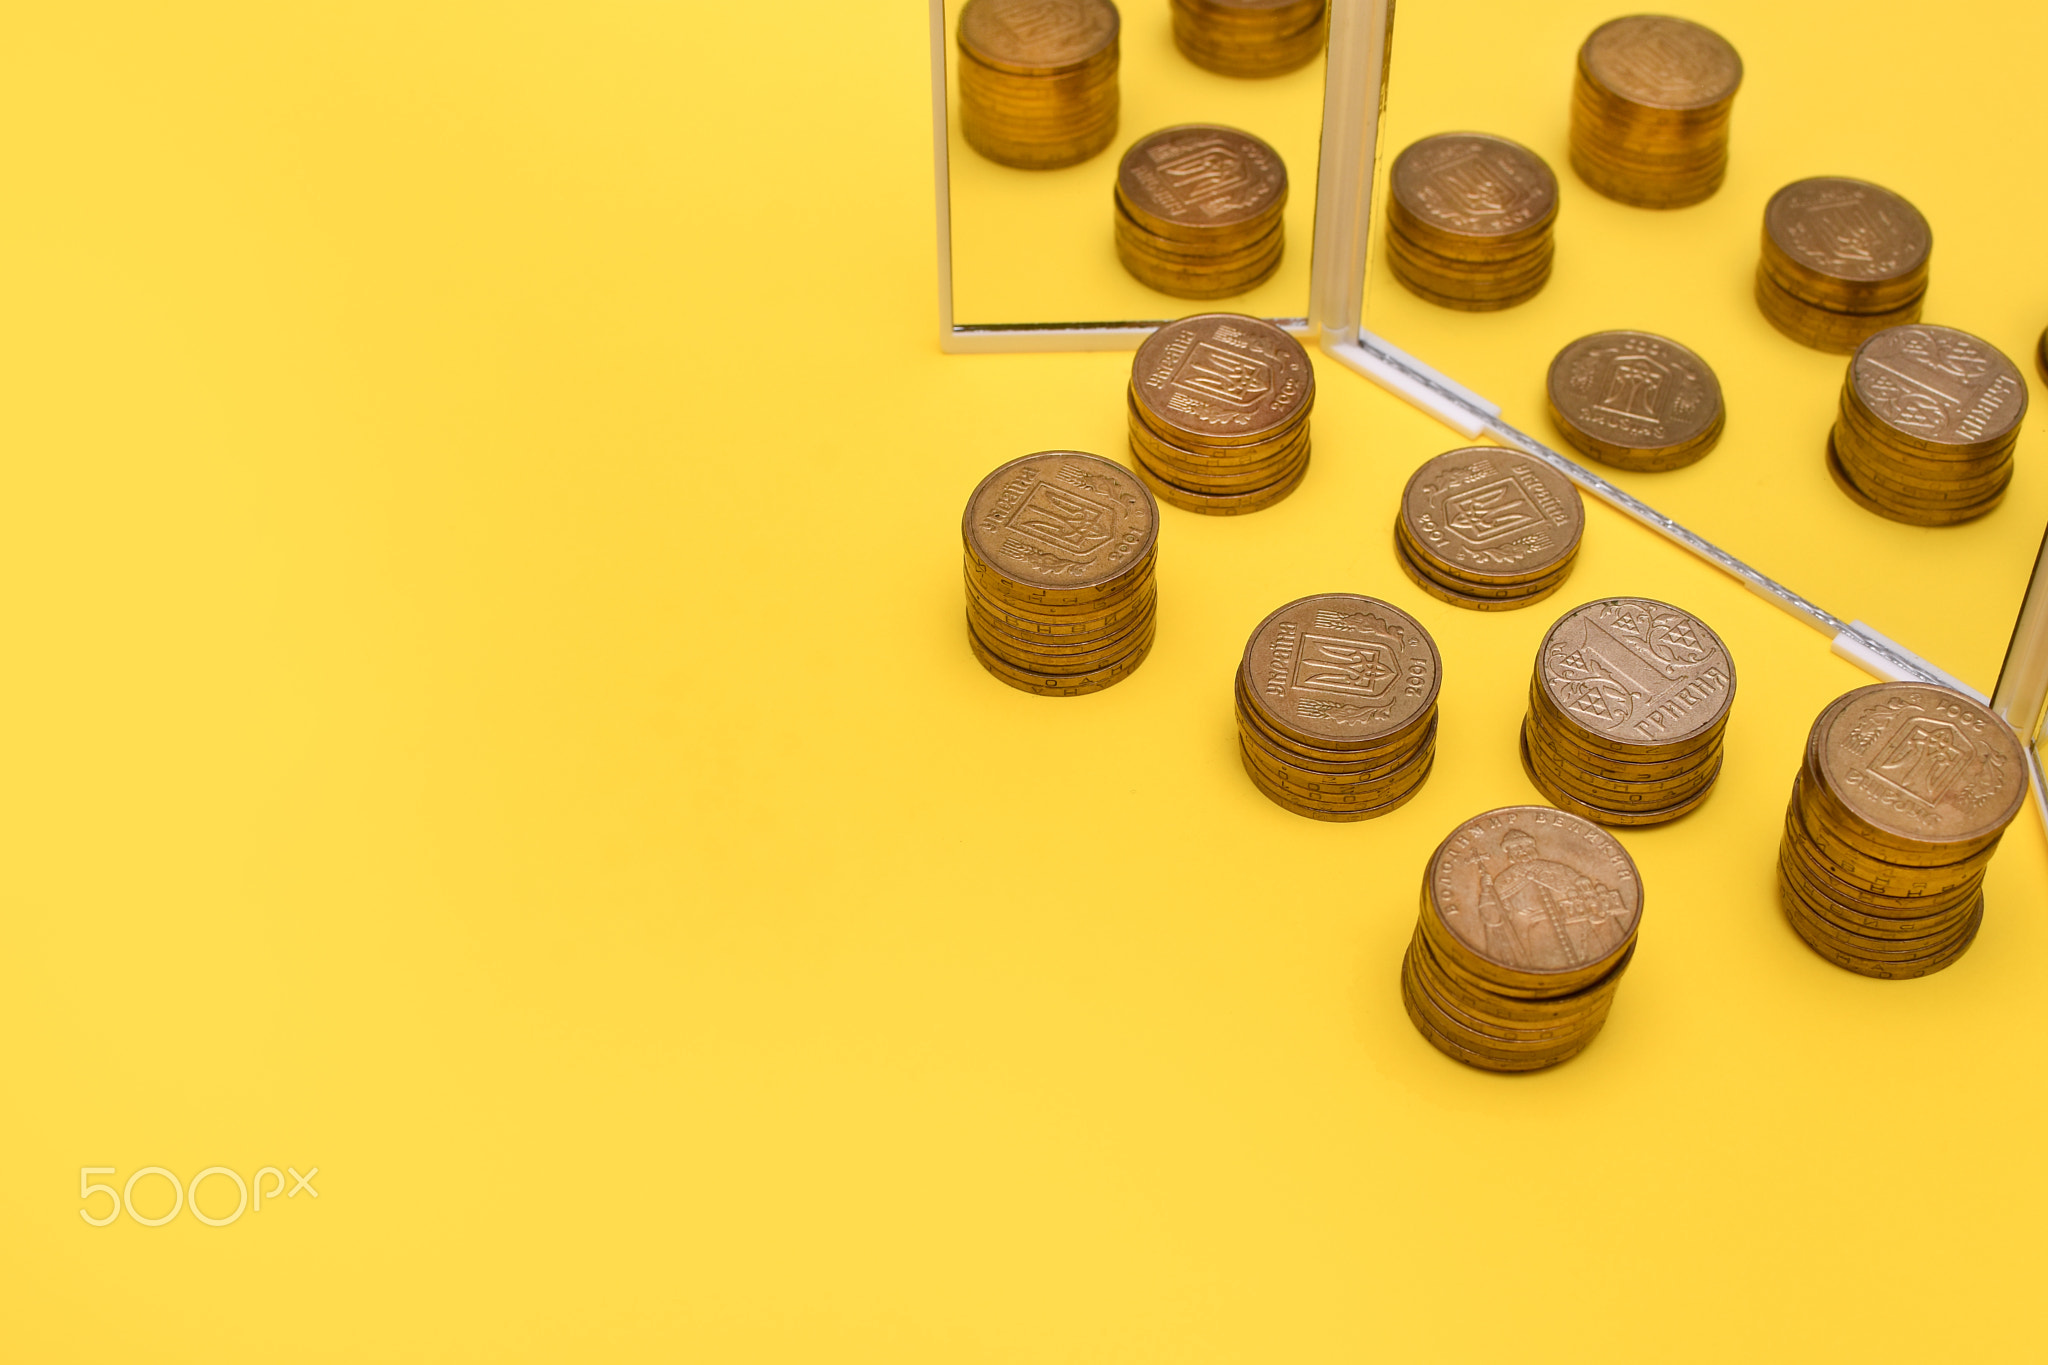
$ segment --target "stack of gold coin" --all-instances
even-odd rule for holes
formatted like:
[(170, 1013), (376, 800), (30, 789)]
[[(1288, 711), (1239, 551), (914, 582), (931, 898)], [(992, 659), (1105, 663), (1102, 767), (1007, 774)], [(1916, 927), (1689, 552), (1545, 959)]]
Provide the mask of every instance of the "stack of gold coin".
[(1466, 311), (1493, 311), (1523, 303), (1542, 289), (1551, 272), (1558, 201), (1557, 182), (1548, 165), (1532, 151), (1504, 138), (1475, 133), (1447, 133), (1425, 138), (1407, 147), (1394, 162), (1388, 206), (1388, 261), (1397, 279), (1418, 296), (1443, 306)]
[(1284, 249), (1283, 210), (1289, 194), (1286, 167), (1272, 147), (1251, 134), (1219, 125), (1191, 124), (1166, 128), (1142, 138), (1128, 149), (1120, 163), (1115, 193), (1115, 241), (1125, 269), (1144, 284), (1174, 297), (1208, 299), (1244, 293), (1270, 277), (1278, 268)]
[(1425, 462), (1406, 484), (1395, 525), (1397, 562), (1420, 589), (1444, 602), (1480, 611), (1511, 611), (1542, 600), (1558, 590), (1573, 569), (1584, 526), (1584, 502), (1571, 482), (1544, 462), (1504, 447), (1481, 446), (1454, 450)]
[(960, 114), (963, 134), (973, 148), (1000, 164), (1027, 169), (1049, 169), (1077, 164), (1101, 152), (1114, 140), (1118, 121), (1119, 13), (1110, 0), (969, 0), (960, 13), (956, 34), (959, 57)]
[(1573, 167), (1588, 185), (1610, 199), (1639, 207), (1678, 208), (1704, 201), (1720, 187), (1726, 172), (1730, 115), (1744, 71), (1738, 54), (1721, 36), (1698, 24), (1666, 16), (1638, 15), (1612, 20), (1593, 31), (1579, 51), (1571, 111), (1570, 146)]
[(1874, 978), (1926, 976), (1953, 963), (1968, 949), (1982, 921), (1984, 875), (2001, 836), (2024, 802), (2029, 782), (2020, 743), (2006, 723), (1979, 702), (1949, 688), (1914, 683), (1881, 683), (1848, 693), (1824, 710), (1813, 727), (1788, 811), (1779, 864), (1780, 902), (1791, 925), (1817, 953), (1839, 966)]
[(1247, 514), (1278, 502), (1300, 485), (1310, 458), (1309, 419), (1315, 396), (1314, 372), (1304, 348), (1282, 329), (1266, 321), (1238, 314), (1214, 313), (1184, 318), (1158, 329), (1137, 351), (1128, 398), (1129, 437), (1137, 472), (1160, 498), (1184, 509), (1217, 515)]
[(1584, 1050), (1602, 1028), (1635, 947), (1644, 898), (1640, 876), (1627, 853), (1611, 834), (1572, 814), (1534, 805), (1491, 810), (1466, 822), (1437, 848), (1424, 872), (1419, 922), (1401, 969), (1402, 993), (1411, 1020), (1428, 1041), (1455, 1060), (1493, 1071), (1533, 1071), (1562, 1062)]
[(1359, 821), (1390, 812), (1409, 800), (1424, 784), (1433, 763), (1441, 663), (1434, 641), (1416, 621), (1382, 600), (1351, 594), (1323, 594), (1289, 603), (1261, 622), (1248, 641), (1235, 685), (1241, 759), (1254, 784), (1282, 808), (1322, 821)]
[(1079, 695), (1104, 689), (1136, 671), (1154, 639), (1157, 506), (1148, 490), (1127, 469), (1093, 454), (1049, 450), (1006, 463), (984, 478), (969, 498), (962, 522), (968, 634), (973, 652), (990, 673), (1012, 686), (1039, 695)]
[(1593, 334), (1568, 344), (1554, 359), (1546, 381), (1551, 418), (1570, 445), (1592, 459), (1617, 467), (1645, 472), (1674, 470), (1696, 462), (1717, 444), (1725, 425), (1725, 407), (1717, 377), (1703, 359), (1675, 341), (1647, 332), (1618, 330)]
[(1664, 603), (1641, 598), (1613, 598), (1576, 607), (1553, 625), (1539, 649), (1522, 736), (1522, 760), (1534, 784), (1559, 808), (1603, 824), (1633, 826), (1663, 823), (1689, 813), (1707, 800), (1722, 767), (1723, 739), (1736, 684), (1734, 662), (1717, 636), (1700, 621)]
[(1907, 200), (1872, 183), (1841, 177), (1816, 177), (1795, 182), (1778, 191), (1766, 205), (1755, 296), (1763, 315), (1786, 336), (1820, 350), (1847, 354), (1879, 330), (1919, 320), (1928, 282), (1932, 240), (1929, 223)]
[(1189, 60), (1206, 69), (1229, 76), (1260, 77), (1284, 74), (1309, 63), (1321, 52), (1325, 38), (1326, 0), (1171, 0), (1175, 44)]
[(2003, 499), (2012, 477), (2015, 441), (2030, 398), (2020, 370), (1991, 343), (1956, 329), (1916, 324), (1888, 329), (1863, 342), (1849, 364), (1837, 420), (1828, 441), (1828, 467), (1842, 490), (1862, 507), (1896, 521), (1926, 526), (1956, 524), (1988, 513)]

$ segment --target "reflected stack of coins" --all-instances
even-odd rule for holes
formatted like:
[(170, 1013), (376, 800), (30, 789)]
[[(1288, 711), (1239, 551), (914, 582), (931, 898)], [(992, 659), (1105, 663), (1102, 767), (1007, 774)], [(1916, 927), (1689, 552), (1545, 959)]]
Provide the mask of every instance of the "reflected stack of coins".
[(1493, 311), (1531, 299), (1549, 279), (1554, 252), (1553, 233), (1558, 204), (1557, 181), (1547, 164), (1531, 150), (1506, 139), (1478, 133), (1448, 133), (1425, 138), (1407, 147), (1394, 162), (1388, 206), (1388, 260), (1397, 279), (1418, 296), (1443, 306), (1466, 311)]
[(1110, 0), (969, 0), (960, 13), (956, 35), (959, 59), (960, 114), (963, 136), (977, 151), (1000, 164), (1027, 169), (1049, 169), (1077, 164), (1104, 150), (1114, 140), (1118, 121), (1119, 13)]
[(2020, 743), (2010, 728), (1984, 705), (1951, 689), (1915, 683), (1882, 683), (1855, 690), (1830, 705), (1814, 723), (1788, 811), (1779, 864), (1780, 902), (1791, 925), (1816, 952), (1841, 967), (1872, 977), (1903, 978), (1927, 975), (1953, 963), (1969, 948), (1983, 919), (1985, 871), (2004, 830), (2023, 805), (2029, 782)]
[(1523, 762), (1534, 784), (1559, 808), (1603, 824), (1637, 826), (1667, 822), (1687, 814), (1706, 801), (1721, 770), (1724, 732), (1736, 685), (1734, 663), (1719, 639), (1706, 625), (1666, 604), (1638, 597), (1592, 601), (1567, 613), (1550, 630), (1539, 649), (1521, 743)]
[(1584, 504), (1572, 483), (1548, 465), (1521, 452), (1501, 447), (1483, 446), (1454, 450), (1425, 462), (1406, 483), (1395, 525), (1397, 562), (1424, 592), (1450, 604), (1480, 611), (1511, 611), (1545, 599), (1560, 588), (1575, 564), (1584, 525)]
[(1186, 317), (1158, 329), (1136, 352), (1128, 398), (1129, 435), (1138, 473), (1161, 499), (1188, 510), (1217, 515), (1249, 514), (1284, 499), (1304, 478), (1310, 455), (1309, 419), (1315, 398), (1314, 375), (1307, 353), (1295, 339), (1270, 322), (1237, 314), (1217, 313)]
[(1134, 277), (1158, 291), (1181, 298), (1218, 298), (1244, 293), (1276, 272), (1284, 251), (1283, 211), (1289, 194), (1286, 167), (1275, 150), (1251, 134), (1219, 125), (1191, 124), (1163, 129), (1133, 143), (1120, 162), (1115, 194), (1115, 237), (1119, 259)]
[(1351, 594), (1324, 594), (1289, 603), (1261, 622), (1248, 641), (1235, 686), (1241, 760), (1255, 785), (1282, 808), (1322, 821), (1358, 821), (1384, 814), (1404, 804), (1423, 786), (1433, 763), (1441, 663), (1433, 640), (1417, 622), (1382, 600)]
[(1848, 354), (1875, 332), (1919, 319), (1928, 282), (1932, 240), (1930, 226), (1918, 210), (1900, 196), (1868, 182), (1841, 177), (1817, 177), (1795, 182), (1778, 191), (1766, 205), (1755, 297), (1766, 318), (1789, 338), (1823, 351)]
[(1623, 847), (1607, 832), (1569, 813), (1532, 805), (1495, 809), (1466, 822), (1437, 848), (1424, 872), (1419, 922), (1402, 966), (1402, 994), (1410, 1019), (1429, 1042), (1456, 1060), (1494, 1071), (1534, 1071), (1575, 1057), (1599, 1034), (1635, 947), (1644, 899), (1640, 875)]
[(1158, 511), (1151, 495), (1134, 475), (1109, 460), (1082, 452), (1046, 451), (1008, 462), (987, 476), (970, 495), (962, 523), (969, 642), (977, 658), (997, 679), (1037, 695), (1079, 695), (1107, 688), (1137, 670), (1153, 641), (1156, 594), (1154, 583)]
[(1312, 61), (1322, 50), (1325, 37), (1326, 0), (1171, 0), (1175, 44), (1190, 61), (1210, 71), (1236, 77), (1266, 77), (1290, 72)]
[(1556, 425), (1571, 446), (1592, 459), (1617, 467), (1645, 472), (1674, 470), (1698, 461), (1718, 443), (1726, 422), (1721, 388), (1712, 369), (1696, 354), (1673, 340), (1645, 332), (1618, 330), (1593, 334), (1568, 344), (1554, 359), (1547, 378), (1548, 407)]
[(1594, 30), (1579, 51), (1572, 103), (1570, 137), (1572, 166), (1591, 188), (1618, 202), (1648, 208), (1678, 208), (1704, 201), (1719, 188), (1727, 168), (1729, 120), (1743, 73), (1740, 57), (1721, 36), (1700, 25), (1668, 16), (1636, 15), (1611, 21)]
[(1862, 507), (1896, 521), (1928, 526), (1960, 523), (1988, 513), (2003, 499), (2012, 478), (2015, 441), (2030, 398), (2020, 370), (1992, 344), (1956, 329), (1916, 324), (1887, 329), (1869, 338), (1857, 350), (1848, 367), (1838, 417), (1828, 440), (1828, 467), (1842, 490)]

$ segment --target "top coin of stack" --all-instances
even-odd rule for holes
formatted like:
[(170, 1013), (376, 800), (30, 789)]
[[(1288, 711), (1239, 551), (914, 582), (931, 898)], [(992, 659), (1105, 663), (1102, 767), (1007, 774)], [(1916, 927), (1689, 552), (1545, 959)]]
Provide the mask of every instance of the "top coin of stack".
[(1791, 183), (1771, 197), (1764, 214), (1762, 255), (1756, 278), (1755, 297), (1767, 320), (1792, 339), (1825, 352), (1850, 353), (1874, 332), (1919, 320), (1928, 282), (1932, 240), (1928, 221), (1905, 199), (1872, 183), (1841, 177), (1815, 177)]
[(1425, 462), (1406, 483), (1395, 527), (1397, 563), (1431, 597), (1480, 612), (1512, 610), (1543, 600), (1561, 587), (1574, 566), (1584, 525), (1584, 505), (1573, 483), (1542, 461), (1504, 447), (1484, 446), (1453, 450)]
[(1159, 497), (1183, 509), (1218, 515), (1249, 513), (1277, 503), (1300, 485), (1310, 457), (1309, 419), (1315, 396), (1314, 372), (1306, 352), (1294, 338), (1270, 322), (1237, 314), (1213, 313), (1184, 318), (1161, 327), (1141, 345), (1135, 357), (1128, 397), (1129, 438), (1138, 473)]
[(1181, 52), (1196, 65), (1221, 74), (1242, 77), (1266, 77), (1290, 72), (1312, 61), (1323, 49), (1327, 0), (1172, 0), (1174, 38)]
[(1422, 787), (1433, 765), (1441, 660), (1432, 638), (1413, 618), (1382, 600), (1351, 594), (1326, 594), (1290, 602), (1260, 623), (1248, 641), (1234, 684), (1242, 763), (1255, 785), (1277, 804), (1297, 814), (1324, 821), (1361, 821), (1398, 809)]
[(1438, 847), (1425, 869), (1419, 921), (1402, 968), (1402, 993), (1411, 1021), (1429, 1042), (1452, 1058), (1483, 1069), (1507, 1072), (1538, 1070), (1578, 1055), (1601, 1030), (1636, 943), (1645, 898), (1639, 873), (1623, 847), (1609, 833), (1571, 814), (1535, 805), (1491, 810), (1466, 822)]
[(1848, 365), (1838, 418), (1828, 440), (1828, 466), (1841, 489), (1861, 506), (1896, 521), (1925, 526), (1955, 524), (1983, 515), (1998, 505), (2010, 485), (2016, 439), (2030, 398), (2019, 369), (1991, 343), (1955, 329), (1919, 324), (1890, 328), (1865, 340)]
[(1532, 298), (1549, 279), (1554, 251), (1552, 232), (1558, 210), (1557, 180), (1546, 163), (1532, 151), (1505, 138), (1475, 133), (1447, 133), (1424, 138), (1406, 148), (1394, 162), (1388, 206), (1388, 260), (1398, 280), (1419, 297), (1464, 312), (1505, 309)]
[(1049, 450), (1006, 463), (984, 478), (969, 498), (962, 521), (969, 643), (980, 663), (999, 680), (1036, 695), (1079, 695), (1104, 689), (1135, 671), (1152, 644), (1156, 597), (1154, 582), (1158, 513), (1150, 492), (1129, 471), (1097, 455)]
[(1609, 331), (1583, 337), (1561, 349), (1548, 372), (1547, 389), (1550, 411), (1556, 426), (1574, 448), (1596, 460), (1617, 467), (1646, 472), (1675, 470), (1698, 461), (1716, 445), (1725, 426), (1725, 409), (1718, 379), (1702, 358), (1673, 340), (1642, 331)]
[(1983, 917), (1985, 871), (2003, 833), (2023, 804), (2029, 783), (2021, 745), (2009, 726), (1982, 704), (1952, 689), (1916, 683), (1882, 683), (1854, 690), (1830, 705), (1814, 723), (1789, 807), (1779, 865), (1781, 904), (1794, 929), (1823, 957), (1851, 971), (1883, 979), (1924, 976), (1952, 964), (1969, 948)]
[(969, 0), (959, 15), (957, 31), (962, 132), (969, 144), (985, 156), (1004, 165), (1028, 169), (1049, 169), (1077, 164), (1099, 153), (1115, 139), (1118, 119), (1119, 12), (1109, 0)]
[(1284, 249), (1283, 211), (1288, 197), (1287, 170), (1276, 150), (1251, 134), (1219, 125), (1191, 124), (1166, 128), (1142, 138), (1126, 151), (1120, 164), (1114, 196), (1116, 251), (1128, 271), (1144, 284), (1175, 297), (1205, 299), (1244, 293), (1277, 271)]
[(1716, 33), (1698, 24), (1669, 16), (1639, 15), (1613, 20), (1594, 30), (1580, 50), (1573, 92), (1570, 137), (1572, 166), (1589, 186), (1609, 198), (1639, 207), (1676, 208), (1704, 201), (1720, 187), (1727, 167), (1729, 115), (1744, 72), (1738, 53)]
[(1677, 819), (1698, 807), (1710, 795), (1722, 767), (1723, 739), (1736, 686), (1735, 667), (1721, 640), (1703, 623), (1659, 601), (1617, 597), (1580, 606), (1555, 623), (1539, 648), (1522, 735), (1522, 756), (1532, 781), (1557, 807), (1606, 825), (1650, 825)]

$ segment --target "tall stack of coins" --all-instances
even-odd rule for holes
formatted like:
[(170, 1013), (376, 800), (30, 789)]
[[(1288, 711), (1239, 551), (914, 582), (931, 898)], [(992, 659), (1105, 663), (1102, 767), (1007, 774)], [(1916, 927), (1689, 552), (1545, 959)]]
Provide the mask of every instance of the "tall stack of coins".
[(1194, 64), (1221, 74), (1240, 77), (1266, 77), (1290, 72), (1312, 61), (1323, 49), (1327, 0), (1171, 0), (1175, 43)]
[(1698, 355), (1673, 340), (1646, 332), (1619, 330), (1592, 334), (1568, 344), (1554, 359), (1546, 382), (1551, 418), (1572, 447), (1593, 459), (1616, 467), (1645, 472), (1674, 470), (1698, 461), (1717, 444), (1725, 425), (1725, 407), (1717, 376)]
[(1441, 662), (1433, 640), (1417, 622), (1382, 600), (1351, 594), (1324, 594), (1289, 603), (1261, 622), (1248, 641), (1235, 685), (1241, 759), (1254, 784), (1282, 808), (1322, 821), (1359, 821), (1395, 810), (1421, 789), (1433, 762)]
[(1162, 129), (1133, 143), (1121, 159), (1115, 192), (1115, 234), (1118, 256), (1128, 271), (1144, 284), (1177, 298), (1209, 299), (1244, 293), (1276, 272), (1284, 251), (1283, 210), (1289, 194), (1286, 167), (1272, 147), (1251, 134), (1219, 125), (1191, 124)]
[(1184, 509), (1222, 516), (1253, 512), (1280, 501), (1301, 484), (1310, 458), (1309, 419), (1315, 397), (1314, 374), (1307, 354), (1295, 339), (1272, 323), (1238, 314), (1214, 313), (1183, 318), (1158, 329), (1137, 351), (1128, 398), (1129, 437), (1137, 471), (1159, 498)]
[(1157, 507), (1150, 493), (1129, 471), (1097, 455), (1049, 450), (1006, 463), (987, 476), (969, 498), (962, 522), (968, 634), (972, 651), (991, 674), (1014, 687), (1039, 695), (1079, 695), (1107, 688), (1135, 671), (1150, 648), (1154, 634)]
[(1534, 297), (1549, 279), (1554, 252), (1553, 233), (1558, 204), (1557, 181), (1547, 164), (1531, 150), (1504, 138), (1474, 133), (1448, 133), (1425, 138), (1407, 147), (1394, 162), (1388, 208), (1388, 260), (1397, 279), (1419, 297), (1464, 312), (1506, 309)]
[(1840, 488), (1862, 507), (1896, 521), (1925, 526), (1956, 524), (1988, 513), (2002, 500), (2012, 477), (2015, 442), (2030, 399), (2019, 369), (1991, 343), (1955, 329), (1916, 324), (1887, 329), (1869, 338), (1857, 350), (1848, 367), (1838, 417), (1828, 441), (1828, 465)]
[(1648, 14), (1612, 20), (1593, 31), (1579, 51), (1572, 101), (1570, 139), (1572, 165), (1586, 184), (1609, 198), (1638, 207), (1679, 208), (1705, 200), (1719, 188), (1726, 173), (1731, 108), (1743, 75), (1742, 62), (1732, 46), (1711, 30), (1682, 19)]
[(1592, 601), (1567, 613), (1549, 631), (1539, 649), (1522, 736), (1522, 758), (1532, 781), (1557, 807), (1602, 824), (1636, 826), (1667, 822), (1691, 812), (1707, 799), (1721, 770), (1724, 734), (1736, 683), (1734, 663), (1720, 640), (1706, 625), (1666, 604), (1638, 597)]
[(1817, 953), (1839, 966), (1872, 977), (1903, 978), (1927, 975), (1953, 963), (1969, 948), (1983, 919), (1983, 877), (2003, 832), (2023, 805), (2029, 781), (2019, 742), (2010, 727), (1980, 703), (1951, 689), (1915, 683), (1881, 683), (1852, 691), (1823, 710), (1812, 729), (1788, 811), (1779, 864), (1780, 902), (1791, 925)]
[(1560, 588), (1575, 564), (1584, 525), (1584, 504), (1571, 482), (1542, 461), (1505, 447), (1482, 446), (1453, 450), (1423, 463), (1405, 487), (1395, 525), (1396, 559), (1417, 587), (1446, 603), (1481, 611), (1510, 611), (1545, 599)]
[(1437, 848), (1424, 872), (1419, 922), (1402, 966), (1402, 994), (1410, 1019), (1429, 1042), (1455, 1060), (1493, 1071), (1532, 1071), (1562, 1062), (1584, 1050), (1601, 1030), (1636, 944), (1644, 899), (1640, 875), (1626, 852), (1609, 833), (1569, 813), (1534, 805), (1491, 810), (1463, 824)]
[(1104, 150), (1116, 137), (1119, 106), (1118, 68), (1120, 16), (1111, 0), (969, 0), (960, 13), (956, 35), (959, 58), (960, 112), (963, 135), (976, 150), (1000, 164), (1027, 169), (1049, 169), (1077, 164)]
[(1795, 182), (1778, 191), (1766, 205), (1755, 295), (1763, 315), (1789, 338), (1819, 350), (1848, 354), (1878, 330), (1919, 320), (1928, 282), (1932, 240), (1930, 224), (1907, 200), (1872, 183), (1841, 177), (1816, 177)]

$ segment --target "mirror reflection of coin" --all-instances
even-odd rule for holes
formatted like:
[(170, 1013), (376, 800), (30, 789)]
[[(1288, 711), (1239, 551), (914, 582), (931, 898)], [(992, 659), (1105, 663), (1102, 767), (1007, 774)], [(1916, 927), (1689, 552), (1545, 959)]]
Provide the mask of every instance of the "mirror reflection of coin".
[(1672, 470), (1698, 461), (1716, 445), (1725, 426), (1725, 408), (1718, 378), (1702, 358), (1676, 341), (1647, 332), (1619, 330), (1591, 334), (1566, 345), (1553, 360), (1547, 379), (1547, 395), (1553, 420), (1572, 446), (1592, 458), (1619, 467), (1643, 471)]

